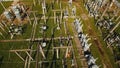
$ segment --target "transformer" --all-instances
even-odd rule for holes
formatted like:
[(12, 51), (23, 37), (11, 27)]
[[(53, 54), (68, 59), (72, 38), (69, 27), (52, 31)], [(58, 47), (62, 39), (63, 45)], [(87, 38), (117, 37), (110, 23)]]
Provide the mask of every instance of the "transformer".
[(8, 11), (6, 11), (3, 13), (8, 20), (12, 20), (13, 18), (12, 14)]
[(15, 11), (16, 18), (20, 20), (21, 20), (21, 16), (19, 11), (17, 11), (19, 10)]
[(13, 5), (12, 10), (14, 13), (17, 19), (21, 20), (20, 10), (18, 6), (14, 6)]

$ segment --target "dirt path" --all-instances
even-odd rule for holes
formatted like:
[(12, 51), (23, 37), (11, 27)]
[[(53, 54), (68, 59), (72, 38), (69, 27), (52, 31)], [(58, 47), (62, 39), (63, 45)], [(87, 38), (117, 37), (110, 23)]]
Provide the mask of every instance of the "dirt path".
[(74, 40), (76, 44), (76, 49), (77, 47), (76, 51), (77, 49), (77, 55), (78, 53), (81, 60), (81, 62), (80, 60), (81, 64), (82, 68), (88, 68), (88, 66), (86, 60), (84, 56), (83, 50), (81, 44), (81, 43), (78, 38), (79, 37), (75, 37), (77, 34), (76, 29), (75, 31), (74, 24), (72, 22), (70, 26), (73, 27), (72, 30), (74, 34)]
[[(103, 62), (103, 67), (106, 68), (113, 68), (110, 62), (110, 60), (109, 60), (107, 55), (103, 47), (101, 46), (104, 46), (100, 43), (99, 38), (96, 32), (92, 29), (92, 25), (90, 23), (91, 21), (89, 17), (88, 18), (88, 14), (87, 14), (82, 10), (80, 11), (82, 11), (81, 16), (82, 14), (81, 18), (84, 20), (85, 24), (85, 25), (89, 25), (89, 27), (86, 27), (86, 31), (87, 29), (90, 36), (91, 34), (91, 37), (95, 37), (95, 39), (93, 40), (95, 43), (97, 47), (101, 57), (103, 58), (101, 59)], [(80, 7), (81, 10), (82, 9), (86, 9), (81, 7), (79, 6), (83, 5), (81, 4), (76, 3), (79, 8)], [(83, 15), (84, 13), (84, 17)], [(85, 16), (85, 20), (84, 18)], [(80, 1), (80, 3), (81, 3), (81, 2)], [(107, 57), (106, 58), (106, 56), (107, 56)]]

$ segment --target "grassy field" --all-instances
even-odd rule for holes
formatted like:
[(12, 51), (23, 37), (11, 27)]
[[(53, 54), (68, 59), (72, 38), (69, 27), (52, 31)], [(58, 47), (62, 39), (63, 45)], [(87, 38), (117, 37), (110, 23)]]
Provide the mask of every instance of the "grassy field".
[[(25, 49), (30, 47), (28, 46), (32, 43), (26, 42), (10, 42), (6, 43), (0, 43), (1, 47), (0, 48), (0, 68), (9, 68), (7, 67), (14, 68), (23, 68), (24, 66), (24, 62), (14, 53), (10, 53), (9, 50), (16, 49)], [(39, 62), (40, 61), (49, 61), (51, 62), (47, 62), (43, 64), (42, 63), (43, 68), (47, 68), (46, 67), (50, 68), (50, 67), (54, 68), (58, 67), (56, 68), (61, 68), (62, 66), (62, 61), (61, 61), (64, 57), (64, 55), (66, 51), (63, 48), (60, 52), (60, 57), (58, 60), (52, 51), (50, 50), (54, 50), (52, 48), (52, 46), (58, 47), (56, 46), (60, 46), (59, 40), (54, 40), (54, 45), (51, 40), (49, 41), (47, 41), (47, 47), (43, 48), (45, 51), (44, 50), (46, 57), (47, 55), (47, 59), (42, 59), (42, 55), (40, 54)], [(63, 29), (64, 24), (62, 22), (61, 26), (60, 24), (61, 30), (57, 30), (56, 28), (56, 24), (54, 23), (53, 19), (47, 19), (47, 23), (46, 24), (48, 28), (46, 32), (45, 30), (45, 37), (51, 38), (52, 34), (51, 31), (52, 33), (53, 28), (55, 29), (54, 36), (54, 37), (63, 36), (67, 36), (64, 31), (64, 27)], [(32, 28), (32, 24), (31, 26), (28, 22), (28, 24), (23, 25), (23, 34), (19, 36), (14, 36), (13, 40), (14, 39), (27, 39), (31, 37)], [(37, 27), (36, 29), (35, 38), (42, 38), (43, 36), (41, 32), (40, 34), (41, 29), (40, 28), (44, 23), (44, 21), (42, 20), (38, 20), (38, 23), (36, 27)], [(36, 16), (39, 18), (39, 15), (43, 14), (42, 13), (41, 8), (42, 7), (37, 4), (37, 5), (33, 7), (33, 10), (37, 10)], [(52, 13), (51, 8), (48, 8), (51, 6), (48, 1), (47, 7), (48, 11), (49, 12), (45, 15), (52, 17), (53, 15), (53, 11)], [(36, 51), (34, 51), (32, 56), (34, 60), (33, 61), (32, 63), (31, 61), (31, 68), (34, 68), (35, 66), (35, 62), (33, 62), (37, 59), (35, 58), (36, 56)], [(71, 57), (67, 59), (67, 63), (69, 68), (71, 67)], [(31, 45), (33, 45), (33, 50), (36, 50), (38, 44), (35, 42)], [(26, 56), (27, 55), (23, 52), (19, 52), (19, 53), (24, 59)], [(5, 37), (6, 40), (10, 40), (10, 35), (8, 34), (6, 34)], [(2, 4), (5, 4), (7, 8), (7, 4), (9, 7), (11, 3), (12, 2), (6, 2)], [(55, 8), (53, 9), (59, 9), (57, 4), (55, 4)], [(32, 2), (30, 3), (24, 2), (28, 4), (26, 5), (29, 6), (33, 3)], [(66, 46), (67, 45), (67, 41), (64, 41), (64, 45)], [(33, 14), (30, 14), (30, 17), (33, 18)], [(56, 63), (54, 62), (53, 61), (53, 60), (57, 61)], [(1, 40), (5, 39), (1, 37)], [(3, 10), (3, 8), (1, 11), (2, 14)], [(33, 23), (34, 23), (33, 19), (32, 22)], [(10, 4), (8, 5), (7, 3), (8, 3)], [(69, 33), (72, 34), (72, 32)]]
[[(96, 27), (94, 21), (95, 23), (94, 19), (88, 16), (88, 13), (82, 3), (81, 2), (83, 1), (78, 1), (73, 3), (77, 8), (77, 14), (82, 20), (82, 24), (83, 22), (84, 28), (83, 26), (84, 33), (88, 34), (91, 39), (92, 40), (88, 42), (93, 44), (92, 45), (90, 49), (90, 50), (93, 56), (98, 59), (96, 63), (98, 64), (96, 65), (101, 65), (101, 68), (103, 68), (103, 64), (101, 63), (106, 63), (107, 60), (112, 66), (112, 68), (117, 68), (117, 66), (114, 61), (113, 55), (110, 50), (105, 46), (107, 46), (105, 42), (104, 42), (100, 32)], [(6, 68), (10, 67), (11, 68), (23, 68), (24, 66), (24, 62), (14, 53), (10, 53), (9, 50), (14, 49), (25, 49), (30, 47), (28, 46), (32, 43), (26, 42), (13, 42), (15, 43), (10, 42), (8, 43), (0, 43), (0, 68)], [(64, 57), (65, 51), (63, 48), (60, 52), (60, 57), (58, 60), (55, 55), (50, 51), (48, 50), (52, 50), (52, 46), (60, 46), (59, 40), (54, 40), (54, 44), (53, 45), (52, 40), (48, 41), (47, 42), (47, 47), (46, 47), (42, 49), (47, 50), (49, 51), (44, 51), (47, 58), (46, 60), (42, 59), (42, 55), (40, 53), (39, 60), (39, 61), (43, 60), (44, 61), (50, 61), (54, 60), (59, 62), (53, 63), (55, 62), (47, 62), (43, 64), (43, 68), (62, 68), (62, 63), (61, 59), (65, 58)], [(45, 37), (51, 38), (53, 28), (55, 28), (55, 32), (54, 37), (63, 36), (68, 36), (65, 33), (64, 27), (64, 23), (60, 24), (61, 30), (58, 30), (54, 27), (56, 27), (56, 24), (55, 24), (53, 19), (47, 19), (47, 20), (46, 24), (48, 28), (45, 32)], [(27, 39), (31, 37), (32, 27), (33, 26), (28, 23), (23, 26), (24, 31), (22, 35), (18, 36), (16, 36), (12, 39)], [(22, 1), (28, 6), (32, 6), (32, 8), (35, 12), (37, 10), (36, 16), (39, 18), (42, 14), (42, 9), (40, 5), (36, 4), (36, 6), (33, 6), (32, 1), (26, 0), (27, 1)], [(39, 38), (43, 37), (42, 33), (40, 33), (41, 29), (40, 28), (44, 23), (44, 21), (40, 19), (41, 20), (38, 20), (37, 28), (36, 29), (35, 38)], [(94, 38), (97, 38), (101, 44), (103, 49), (105, 53), (105, 58), (104, 60), (102, 55), (101, 57), (101, 55), (96, 43), (95, 44)], [(50, 10), (52, 9), (51, 7), (50, 0), (47, 0), (47, 5), (48, 13), (45, 15), (48, 16), (52, 17), (55, 15), (53, 15), (54, 13)], [(72, 36), (75, 34), (73, 33), (71, 23), (73, 23), (74, 19), (68, 19), (67, 26), (68, 26), (68, 30)], [(36, 57), (36, 51), (34, 51), (32, 55), (34, 60), (31, 64), (31, 68), (33, 68), (35, 67), (35, 63), (34, 61), (37, 60)], [(73, 41), (73, 48), (76, 57), (79, 57), (78, 53), (76, 49), (77, 49), (75, 41)], [(62, 1), (62, 8), (65, 9), (68, 3), (66, 1)], [(71, 57), (67, 59), (68, 63), (68, 68), (72, 67), (71, 66)], [(2, 4), (4, 4), (6, 8), (9, 7), (12, 2), (6, 2)], [(35, 50), (37, 47), (38, 43), (35, 42), (31, 45), (33, 45), (33, 50)], [(82, 68), (81, 67), (81, 63), (79, 58), (77, 58), (77, 61), (78, 67)], [(54, 9), (59, 9), (59, 7), (56, 2), (54, 5)], [(87, 16), (88, 20), (85, 20), (81, 17), (85, 14)], [(10, 39), (10, 35), (9, 34), (5, 34), (6, 39)], [(0, 9), (0, 14), (4, 11), (1, 5), (0, 4), (1, 11)], [(25, 53), (24, 53), (20, 53), (25, 59), (26, 55)], [(67, 41), (64, 41), (64, 45), (66, 46), (67, 45)], [(90, 30), (91, 27), (91, 30), (94, 30), (93, 35)], [(33, 14), (30, 14), (30, 17), (33, 18)], [(120, 31), (118, 27), (117, 31)], [(0, 39), (4, 40), (3, 39), (1, 36)], [(33, 21), (32, 19), (32, 23), (34, 23)], [(89, 27), (88, 25), (89, 23)]]

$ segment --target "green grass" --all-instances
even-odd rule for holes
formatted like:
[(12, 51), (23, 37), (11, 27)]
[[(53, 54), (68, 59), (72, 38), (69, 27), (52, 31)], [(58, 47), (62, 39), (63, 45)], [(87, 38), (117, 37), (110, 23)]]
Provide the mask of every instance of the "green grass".
[[(1, 64), (1, 68), (5, 68), (9, 67), (14, 68), (19, 68), (23, 67), (24, 63), (15, 53), (11, 53), (7, 52), (12, 48), (13, 49), (20, 49), (24, 48), (24, 49), (29, 47), (30, 43), (28, 42), (16, 42), (12, 43), (12, 42), (10, 43), (0, 43), (1, 46), (0, 51), (0, 56), (4, 56), (4, 57), (0, 64)], [(18, 36), (15, 36), (14, 39), (25, 39), (30, 38), (32, 30), (32, 25), (28, 24), (27, 24), (23, 25), (23, 27), (24, 31), (22, 35)], [(46, 37), (50, 37), (49, 38), (51, 37), (51, 33), (52, 29), (57, 25), (55, 24), (54, 23), (53, 19), (48, 19), (47, 22), (47, 24), (46, 24), (48, 27), (47, 31), (45, 33)], [(39, 20), (41, 21), (38, 21), (38, 25), (37, 25), (35, 37), (38, 38), (39, 38), (43, 37), (41, 33), (39, 32), (40, 30), (41, 25), (42, 27), (41, 23), (44, 23), (43, 20)], [(61, 35), (64, 36), (66, 36), (64, 32), (64, 26), (63, 22), (60, 26), (61, 28), (61, 32), (60, 30), (56, 30), (56, 29), (55, 27), (55, 32), (54, 36), (57, 37)], [(51, 66), (55, 66), (54, 65), (56, 66), (53, 68), (61, 68), (62, 66), (61, 58), (62, 60), (63, 58), (65, 53), (65, 49), (64, 51), (63, 49), (60, 55), (60, 58), (56, 60), (60, 61), (61, 62), (57, 62), (56, 65), (55, 64)], [(35, 6), (34, 5), (33, 10), (37, 10), (39, 12), (37, 13), (36, 13), (37, 18), (38, 17), (40, 16), (37, 16), (38, 14), (42, 14), (41, 7), (42, 6), (37, 6), (39, 5)], [(51, 60), (49, 61), (53, 60), (53, 53), (49, 52), (48, 53), (46, 52), (44, 53), (48, 55), (48, 58), (45, 60)], [(49, 48), (51, 51), (52, 49), (52, 45), (51, 41), (48, 41), (48, 45), (47, 43), (48, 46), (42, 49), (47, 50)], [(53, 16), (53, 11), (52, 13), (51, 8), (48, 9), (51, 11), (47, 11), (49, 12), (45, 15), (48, 16)], [(45, 67), (51, 68), (50, 67), (52, 63), (50, 61), (49, 65), (47, 64), (45, 64)], [(68, 62), (68, 67), (72, 66), (71, 65), (71, 61), (69, 61), (71, 58), (66, 59), (70, 62)], [(6, 34), (5, 39), (10, 39), (10, 35), (8, 34)], [(55, 42), (54, 45), (55, 46), (59, 46), (59, 45), (58, 41), (53, 41)], [(34, 43), (33, 46), (33, 50), (37, 48), (36, 47), (37, 43)], [(32, 63), (31, 64), (31, 68), (35, 67), (35, 62), (34, 62)], [(25, 59), (26, 54), (24, 53), (20, 53)], [(34, 60), (36, 60), (35, 57), (36, 57), (35, 52), (33, 52)], [(59, 7), (56, 3), (55, 6), (56, 4), (55, 9), (56, 9), (60, 8)], [(44, 60), (42, 59), (41, 58), (42, 58), (41, 53), (39, 57), (40, 57), (39, 61), (40, 60)], [(31, 17), (33, 17), (32, 13), (30, 16)], [(65, 43), (64, 41), (65, 45), (67, 45), (66, 41)], [(5, 63), (9, 61), (11, 63)], [(72, 33), (71, 31), (70, 29), (70, 33)], [(29, 2), (28, 6), (30, 4)], [(50, 4), (47, 5), (50, 6)], [(33, 20), (32, 23), (34, 23)], [(3, 12), (2, 10), (1, 12)], [(10, 53), (10, 57), (9, 55)], [(12, 58), (13, 57), (15, 58)], [(46, 66), (47, 65), (49, 66)]]
[[(2, 56), (4, 56), (3, 61), (1, 59), (1, 62), (6, 61), (13, 62), (11, 63), (0, 63), (0, 67), (3, 68), (9, 68), (7, 67), (16, 68), (21, 68), (21, 67), (23, 68), (24, 63), (21, 60), (18, 56), (15, 55), (17, 54), (7, 52), (12, 48), (13, 49), (17, 49), (28, 48), (30, 44), (29, 42), (18, 42), (14, 43), (10, 42), (12, 43), (0, 43), (1, 47), (0, 48), (0, 60)], [(91, 23), (92, 28), (96, 33), (96, 35), (101, 43), (103, 48), (104, 48), (105, 52), (108, 55), (104, 57), (110, 58), (109, 59), (113, 67), (114, 68), (116, 68), (116, 65), (114, 63), (113, 55), (112, 55), (110, 50), (106, 47), (106, 43), (104, 42), (102, 36), (101, 38), (101, 34), (96, 27), (94, 22), (93, 18), (89, 18), (89, 21), (86, 21), (82, 20), (84, 25), (84, 27), (83, 28), (85, 33), (89, 33), (88, 24), (85, 23), (87, 22)], [(97, 65), (102, 65), (102, 67), (101, 68), (103, 67), (102, 62), (102, 58), (99, 51), (98, 50), (98, 49), (92, 38), (91, 41), (88, 42), (92, 43), (92, 45), (90, 49), (92, 53), (92, 55), (96, 58), (98, 58), (97, 63), (96, 61)], [(14, 40), (15, 39), (25, 39), (30, 38), (32, 29), (32, 25), (28, 24), (25, 24), (23, 27), (24, 31), (23, 35), (19, 36), (15, 36)], [(51, 65), (54, 66), (53, 68), (62, 68), (62, 62), (59, 60), (63, 59), (63, 55), (65, 54), (65, 50), (61, 50), (60, 54), (60, 58), (55, 60), (59, 61), (55, 64), (54, 62), (53, 65), (52, 64), (52, 62), (50, 62), (42, 65), (46, 68), (50, 68)], [(55, 24), (53, 19), (48, 19), (46, 24), (48, 28), (46, 32), (45, 33), (45, 37), (49, 37), (50, 38), (52, 34), (51, 33), (52, 29), (57, 25)], [(43, 20), (39, 20), (38, 23), (36, 30), (35, 38), (40, 38), (44, 36), (40, 33), (41, 28), (40, 30), (40, 28), (42, 25), (40, 24), (45, 22)], [(67, 36), (64, 31), (64, 25), (63, 23), (60, 25), (61, 29), (62, 30), (57, 30), (55, 27), (55, 32), (54, 37), (57, 37), (61, 35), (63, 36)], [(53, 45), (51, 41), (47, 41), (48, 43), (46, 47), (42, 49), (47, 50), (47, 49), (52, 50), (52, 46), (60, 46), (58, 40), (53, 41), (55, 42)], [(72, 22), (73, 24), (74, 19), (68, 19), (69, 21), (65, 24), (67, 24), (68, 30), (72, 36), (74, 35), (71, 25)], [(37, 11), (36, 16), (39, 17), (42, 13), (41, 9), (42, 11), (41, 5), (36, 4), (36, 6), (33, 6), (33, 10), (37, 10), (38, 12)], [(47, 0), (48, 12), (46, 15), (47, 16), (54, 16), (52, 11), (50, 10), (52, 9), (48, 7), (52, 6), (50, 4), (50, 0)], [(45, 60), (50, 60), (49, 61), (53, 60), (53, 53), (49, 51), (48, 50), (48, 54), (45, 50), (45, 55), (46, 53), (48, 58)], [(81, 16), (83, 12), (84, 11), (84, 13), (88, 15), (88, 12), (84, 9), (83, 10), (83, 11), (80, 11), (80, 8), (77, 6), (77, 16), (78, 14), (81, 18)], [(75, 56), (75, 57), (79, 57), (78, 53), (76, 49), (77, 49), (75, 41), (73, 41), (73, 45)], [(78, 58), (76, 58), (77, 60), (78, 67), (82, 67), (81, 64), (80, 59)], [(66, 6), (68, 6), (66, 2), (63, 2), (62, 4), (62, 8), (66, 9)], [(71, 62), (69, 60), (72, 58), (71, 57), (66, 60), (70, 62), (66, 63), (68, 64), (68, 68), (70, 68), (71, 64)], [(55, 2), (54, 7), (54, 9), (59, 9), (59, 4), (58, 6)], [(29, 6), (33, 5), (32, 4), (31, 2), (28, 3), (26, 2), (30, 0), (26, 0), (25, 3)], [(8, 6), (12, 3), (10, 2), (6, 3), (4, 3), (6, 7), (10, 7)], [(33, 49), (35, 50), (37, 46), (37, 43), (34, 43), (33, 45)], [(31, 63), (31, 68), (34, 68), (35, 66), (35, 62)], [(5, 35), (6, 39), (10, 39), (10, 35), (6, 34)], [(36, 52), (33, 52), (34, 60), (37, 60), (35, 59), (36, 55)], [(43, 60), (42, 57), (41, 53), (40, 52), (39, 60)], [(24, 58), (26, 55), (27, 54), (21, 53), (20, 53)], [(84, 7), (83, 4), (79, 3), (81, 6), (82, 4), (81, 8), (84, 8)], [(4, 12), (3, 11), (3, 9), (1, 9), (0, 13)], [(66, 47), (67, 44), (65, 40), (65, 42), (64, 41)], [(33, 17), (32, 13), (30, 16), (31, 17)], [(89, 34), (91, 38), (92, 36), (93, 38), (93, 36)], [(74, 5), (76, 5), (78, 4), (74, 3)], [(119, 28), (116, 30), (119, 31)], [(16, 62), (20, 62), (21, 63), (16, 63)], [(0, 8), (2, 8), (1, 5)], [(68, 12), (71, 13), (71, 12), (72, 11)], [(34, 23), (33, 20), (32, 23)], [(9, 53), (10, 54), (10, 58), (9, 55)], [(56, 58), (55, 56), (54, 60)], [(1, 36), (0, 38), (1, 40)]]
[[(6, 67), (17, 68), (15, 67), (19, 68), (21, 65), (25, 64), (20, 60), (22, 59), (18, 58), (18, 56), (14, 53), (10, 53), (9, 50), (12, 49), (19, 49), (23, 48), (23, 49), (28, 47), (28, 43), (26, 42), (18, 42), (16, 43), (0, 43), (1, 47), (0, 48), (0, 56), (4, 58), (3, 59), (1, 58), (2, 61), (0, 61), (1, 67), (2, 68), (8, 68)], [(18, 62), (19, 60), (20, 64)], [(22, 54), (22, 56), (23, 56), (23, 55)]]
[[(11, 4), (13, 2), (9, 1), (11, 2), (2, 2), (5, 8), (8, 8)], [(0, 3), (0, 14), (2, 14), (4, 10), (4, 9), (1, 5)]]

